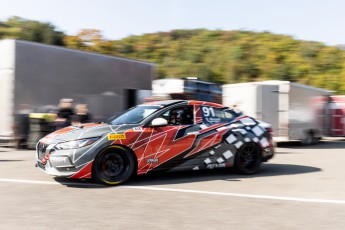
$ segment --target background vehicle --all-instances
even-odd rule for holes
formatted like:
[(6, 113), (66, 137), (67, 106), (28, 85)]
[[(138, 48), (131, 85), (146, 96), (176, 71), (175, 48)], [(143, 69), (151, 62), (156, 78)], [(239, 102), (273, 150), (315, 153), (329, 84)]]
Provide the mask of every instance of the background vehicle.
[[(324, 128), (323, 124), (319, 120), (318, 116), (323, 116), (319, 113), (328, 113), (327, 101), (332, 92), (327, 90), (322, 89), (285, 81), (265, 81), (261, 82), (257, 82), (233, 84), (228, 84), (223, 86), (223, 103), (228, 106), (235, 107), (243, 112), (260, 120), (267, 122), (272, 125), (274, 134), (275, 141), (301, 140), (304, 144), (309, 144), (317, 142), (323, 135)], [(317, 108), (326, 108), (323, 110), (317, 111)], [(315, 103), (316, 98), (319, 102)]]
[(314, 99), (314, 101), (317, 113), (317, 117), (318, 121), (322, 126), (324, 135), (328, 136), (337, 137), (345, 137), (345, 95), (336, 95), (328, 97), (319, 97)]
[(215, 83), (199, 80), (196, 78), (191, 77), (187, 78), (174, 78), (153, 80), (152, 85), (152, 95), (155, 100), (160, 98), (167, 99), (173, 99), (196, 100), (205, 101), (218, 103), (222, 103), (222, 89), (220, 85)]
[(209, 102), (173, 100), (174, 101), (163, 101), (140, 105), (129, 110), (113, 119), (110, 123), (92, 124), (83, 124), (79, 126), (70, 126), (52, 133), (40, 140), (37, 146), (37, 166), (49, 174), (57, 176), (76, 178), (92, 178), (101, 183), (112, 185), (123, 183), (134, 174), (144, 174), (156, 171), (170, 171), (193, 170), (234, 167), (242, 174), (252, 174), (258, 171), (261, 163), (271, 159), (274, 153), (271, 133), (259, 121), (247, 116), (240, 116), (232, 110), (219, 104)]

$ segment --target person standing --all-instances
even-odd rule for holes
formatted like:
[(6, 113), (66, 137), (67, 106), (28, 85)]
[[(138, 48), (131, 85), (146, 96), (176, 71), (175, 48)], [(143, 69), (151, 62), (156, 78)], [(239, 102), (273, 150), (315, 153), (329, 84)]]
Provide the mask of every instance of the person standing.
[(75, 114), (73, 108), (73, 99), (69, 99), (63, 98), (65, 99), (61, 99), (59, 103), (57, 115), (57, 119), (55, 120), (57, 129), (69, 126), (72, 124), (72, 118), (74, 115)]

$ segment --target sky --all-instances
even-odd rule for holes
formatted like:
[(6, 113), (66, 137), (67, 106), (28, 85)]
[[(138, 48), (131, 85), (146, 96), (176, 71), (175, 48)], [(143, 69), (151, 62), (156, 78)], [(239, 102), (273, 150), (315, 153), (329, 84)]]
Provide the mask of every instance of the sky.
[(147, 33), (153, 33), (161, 31), (170, 31), (176, 29), (190, 29), (203, 28), (213, 30), (217, 29), (226, 30), (245, 30), (261, 32), (268, 31), (277, 34), (289, 35), (297, 39), (323, 42), (328, 45), (345, 45), (345, 1), (339, 0), (219, 0), (28, 0), (0, 0), (0, 21), (5, 21), (12, 16), (18, 16), (26, 19), (52, 23), (58, 29), (69, 35), (75, 35), (82, 29), (100, 29), (104, 37), (111, 40), (116, 40), (132, 35), (141, 35)]

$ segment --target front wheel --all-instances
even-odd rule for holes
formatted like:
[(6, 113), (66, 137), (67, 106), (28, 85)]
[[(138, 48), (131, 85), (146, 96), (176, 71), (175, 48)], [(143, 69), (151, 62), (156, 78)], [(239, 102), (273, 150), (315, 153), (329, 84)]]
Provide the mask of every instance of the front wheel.
[(115, 185), (122, 184), (130, 178), (134, 172), (135, 166), (135, 160), (133, 154), (125, 149), (119, 146), (111, 146), (101, 152), (96, 158), (93, 165), (93, 177), (97, 183), (101, 183), (107, 185)]
[(257, 144), (253, 143), (245, 143), (238, 151), (235, 158), (235, 168), (239, 173), (243, 174), (247, 174), (247, 175), (256, 173), (259, 169), (262, 162), (262, 154), (260, 149)]

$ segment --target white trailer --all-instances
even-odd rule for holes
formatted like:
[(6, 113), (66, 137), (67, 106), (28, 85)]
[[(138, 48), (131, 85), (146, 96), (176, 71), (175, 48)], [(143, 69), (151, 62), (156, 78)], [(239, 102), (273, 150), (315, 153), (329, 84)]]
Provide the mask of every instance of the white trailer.
[(320, 103), (314, 103), (317, 98), (328, 97), (333, 93), (330, 91), (287, 81), (264, 81), (262, 82), (256, 82), (232, 84), (223, 85), (223, 104), (230, 107), (235, 107), (250, 116), (268, 123), (272, 125), (274, 136), (274, 140), (278, 142), (282, 141), (299, 140), (306, 144), (316, 143), (322, 136), (323, 131), (322, 123), (318, 119), (317, 108), (320, 108)]
[(221, 99), (222, 95), (222, 90), (220, 84), (200, 80), (194, 77), (188, 77), (184, 78), (173, 78), (161, 79), (153, 80), (152, 85), (152, 95), (154, 99), (176, 99), (197, 100), (213, 102), (218, 103), (222, 103)]

